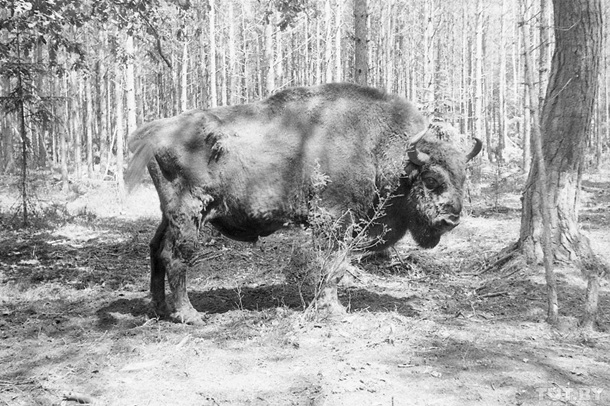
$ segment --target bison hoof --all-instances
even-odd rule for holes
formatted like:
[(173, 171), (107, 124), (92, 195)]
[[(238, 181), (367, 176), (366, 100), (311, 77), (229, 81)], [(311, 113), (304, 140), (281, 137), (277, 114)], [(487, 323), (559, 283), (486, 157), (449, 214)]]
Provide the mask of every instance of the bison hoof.
[(193, 308), (188, 309), (183, 309), (174, 312), (169, 316), (172, 321), (179, 323), (187, 324), (192, 325), (200, 325), (205, 324), (202, 315)]

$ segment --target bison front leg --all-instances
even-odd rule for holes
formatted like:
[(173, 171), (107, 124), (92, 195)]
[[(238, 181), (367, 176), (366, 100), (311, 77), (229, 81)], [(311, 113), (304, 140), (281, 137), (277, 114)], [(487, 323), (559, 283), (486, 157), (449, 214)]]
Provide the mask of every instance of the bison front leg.
[[(192, 305), (187, 295), (187, 272), (191, 261), (198, 248), (198, 241), (199, 227), (202, 219), (203, 205), (202, 201), (191, 196), (182, 196), (178, 205), (166, 209), (164, 215), (167, 220), (167, 226), (160, 245), (160, 252), (158, 256), (157, 272), (153, 267), (151, 279), (151, 288), (154, 304), (161, 311), (167, 310), (171, 319), (178, 322), (192, 324), (202, 324), (202, 318)], [(169, 302), (164, 301), (164, 291), (161, 280), (163, 269), (166, 274), (171, 293)]]
[(161, 224), (159, 225), (155, 234), (149, 245), (150, 247), (150, 262), (151, 272), (150, 289), (152, 297), (152, 307), (155, 314), (160, 317), (167, 317), (170, 313), (166, 302), (165, 291), (165, 283), (166, 271), (165, 264), (161, 257), (161, 252), (162, 246), (168, 226), (168, 221), (167, 216), (163, 215)]

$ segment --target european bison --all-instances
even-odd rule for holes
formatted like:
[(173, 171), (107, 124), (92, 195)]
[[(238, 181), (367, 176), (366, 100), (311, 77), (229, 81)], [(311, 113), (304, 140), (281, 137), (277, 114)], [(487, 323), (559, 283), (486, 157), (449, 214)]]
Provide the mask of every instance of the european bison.
[[(130, 136), (129, 149), (134, 153), (126, 182), (133, 187), (147, 167), (160, 199), (162, 221), (150, 243), (152, 303), (157, 314), (182, 322), (196, 323), (202, 320), (187, 296), (186, 275), (189, 262), (196, 250), (199, 229), (206, 221), (230, 239), (252, 242), (290, 224), (307, 222), (312, 196), (312, 178), (321, 172), (328, 181), (317, 197), (327, 211), (338, 218), (348, 211), (354, 221), (371, 218), (379, 202), (385, 199), (384, 209), (369, 229), (369, 235), (380, 237), (370, 250), (382, 250), (397, 242), (408, 232), (421, 247), (435, 247), (443, 234), (456, 226), (460, 218), (466, 162), (481, 150), (479, 139), (470, 153), (465, 154), (453, 146), (430, 135), (426, 138), (427, 120), (413, 105), (402, 98), (370, 88), (349, 84), (327, 84), (318, 86), (286, 89), (262, 101), (249, 104), (190, 111), (171, 118), (160, 119), (143, 125)], [(337, 304), (336, 278), (327, 282), (326, 291)], [(171, 300), (165, 301), (165, 279), (166, 273), (171, 291)]]

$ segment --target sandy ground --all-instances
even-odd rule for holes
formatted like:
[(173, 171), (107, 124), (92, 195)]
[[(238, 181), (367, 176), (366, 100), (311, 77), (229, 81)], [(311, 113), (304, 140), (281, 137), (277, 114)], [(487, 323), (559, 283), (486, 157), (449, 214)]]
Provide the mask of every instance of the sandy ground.
[[(585, 333), (576, 328), (582, 309), (585, 283), (575, 269), (558, 268), (562, 322), (556, 329), (545, 324), (545, 289), (542, 269), (519, 268), (507, 273), (482, 272), (498, 252), (517, 238), (519, 225), (518, 197), (504, 195), (503, 205), (492, 207), (484, 201), (434, 250), (419, 250), (406, 238), (389, 259), (355, 263), (356, 276), (344, 284), (339, 293), (347, 313), (327, 319), (302, 311), (309, 294), (284, 281), (293, 242), (303, 231), (294, 230), (274, 234), (256, 246), (232, 242), (219, 237), (207, 238), (190, 276), (189, 293), (195, 307), (206, 314), (206, 325), (197, 327), (161, 321), (148, 317), (148, 242), (157, 224), (156, 195), (145, 186), (120, 207), (106, 195), (91, 190), (68, 204), (69, 215), (49, 228), (0, 231), (0, 405), (69, 405), (88, 400), (100, 405), (585, 405), (610, 405), (610, 298), (607, 280), (602, 285), (598, 331)], [(610, 241), (610, 184), (602, 179), (590, 179), (583, 206), (582, 227), (599, 253), (608, 256)]]

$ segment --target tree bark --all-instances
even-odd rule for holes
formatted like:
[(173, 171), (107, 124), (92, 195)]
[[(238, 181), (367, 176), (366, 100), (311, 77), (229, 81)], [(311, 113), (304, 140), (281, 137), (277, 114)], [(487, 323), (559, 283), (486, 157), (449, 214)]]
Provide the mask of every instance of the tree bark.
[(341, 27), (342, 23), (343, 1), (345, 0), (337, 0), (336, 9), (336, 14), (335, 49), (335, 63), (336, 67), (335, 72), (335, 82), (341, 82), (343, 79), (341, 52), (342, 47), (341, 44), (342, 34)]
[(542, 108), (548, 85), (550, 53), (550, 37), (549, 33), (550, 21), (550, 11), (548, 6), (549, 0), (540, 0), (540, 25), (539, 29), (540, 35), (539, 66), (539, 107)]
[[(543, 154), (542, 138), (538, 108), (533, 89), (534, 73), (533, 75), (531, 52), (528, 35), (524, 35), (524, 60), (525, 84), (528, 89), (530, 108), (532, 118), (533, 142), (535, 154), (535, 167), (538, 173), (538, 178), (533, 178), (537, 175), (535, 171), (531, 171), (528, 184), (536, 183), (538, 186), (538, 197), (541, 203), (539, 207), (542, 220), (542, 247), (547, 289), (547, 321), (554, 326), (558, 321), (558, 305), (556, 277), (553, 265), (553, 247), (551, 239), (551, 221), (553, 215), (548, 196), (547, 175), (546, 165)], [(528, 29), (524, 21), (522, 25), (524, 33)]]
[(368, 79), (368, 38), (367, 21), (368, 17), (367, 6), (367, 0), (354, 0), (354, 27), (355, 37), (354, 35), (355, 45), (354, 78), (356, 83), (366, 86)]
[[(483, 71), (483, 9), (482, 0), (477, 0), (476, 5), (475, 28), (475, 49), (474, 84), (474, 128), (475, 136), (480, 139), (484, 139), (483, 128)], [(485, 146), (490, 161), (492, 160), (490, 153), (489, 143), (487, 142)]]
[(84, 124), (84, 129), (86, 140), (86, 148), (87, 170), (88, 178), (91, 179), (93, 178), (93, 107), (91, 89), (90, 76), (85, 76), (83, 84), (84, 88), (86, 108), (86, 118)]
[(506, 8), (506, 0), (502, 0), (501, 4), (500, 29), (499, 66), (498, 87), (498, 134), (498, 140), (497, 155), (499, 163), (504, 163), (504, 151), (506, 144), (507, 137), (506, 114), (506, 50), (505, 20)]
[[(602, 23), (600, 0), (554, 0), (554, 13), (556, 45), (551, 64), (551, 72), (542, 112), (541, 123), (544, 163), (548, 170), (546, 180), (551, 210), (551, 226), (554, 260), (576, 264), (588, 279), (590, 284), (589, 295), (597, 295), (595, 283), (597, 276), (608, 269), (593, 253), (588, 240), (581, 232), (577, 223), (580, 198), (580, 186), (587, 136), (590, 129), (596, 93), (601, 51)], [(519, 244), (529, 263), (540, 262), (541, 215), (537, 209), (540, 205), (540, 194), (544, 192), (538, 172), (539, 168), (536, 164), (530, 172), (527, 188), (524, 193), (522, 218)], [(597, 297), (587, 296), (587, 303), (594, 307)], [(595, 309), (587, 307), (587, 313), (595, 313)]]
[(117, 61), (115, 68), (115, 97), (116, 119), (116, 178), (119, 195), (121, 201), (124, 193), (123, 163), (124, 145), (123, 107), (123, 97), (122, 74), (122, 70), (119, 63)]
[(216, 75), (216, 41), (215, 36), (216, 32), (215, 23), (215, 0), (209, 0), (209, 52), (210, 96), (210, 107), (216, 107), (218, 104), (217, 94)]
[(273, 25), (272, 23), (273, 15), (271, 10), (268, 10), (267, 13), (264, 30), (265, 42), (264, 55), (266, 67), (266, 94), (268, 95), (275, 90), (275, 79), (274, 58), (273, 35)]
[(325, 18), (325, 26), (326, 30), (325, 41), (325, 51), (324, 55), (325, 71), (325, 82), (328, 83), (333, 80), (332, 75), (332, 65), (331, 61), (332, 57), (332, 14), (331, 9), (330, 0), (325, 0), (324, 12)]

